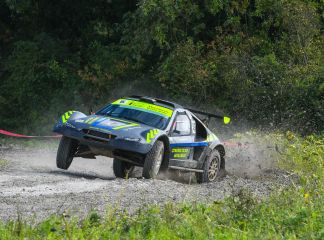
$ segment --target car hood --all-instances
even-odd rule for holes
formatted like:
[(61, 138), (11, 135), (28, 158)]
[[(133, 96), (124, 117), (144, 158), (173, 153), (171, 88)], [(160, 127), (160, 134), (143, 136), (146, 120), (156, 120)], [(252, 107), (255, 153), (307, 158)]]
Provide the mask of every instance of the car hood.
[(151, 127), (147, 125), (138, 123), (136, 122), (113, 117), (94, 115), (89, 116), (72, 120), (69, 120), (68, 123), (71, 124), (79, 130), (89, 129), (103, 132), (110, 133), (119, 137), (141, 137), (145, 138), (147, 132), (151, 130), (155, 130), (155, 132), (159, 131), (160, 132), (161, 130)]

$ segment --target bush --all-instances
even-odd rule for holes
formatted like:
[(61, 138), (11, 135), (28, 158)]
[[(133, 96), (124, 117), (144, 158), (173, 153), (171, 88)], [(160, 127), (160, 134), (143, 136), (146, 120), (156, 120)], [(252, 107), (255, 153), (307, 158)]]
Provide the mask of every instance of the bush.
[[(323, 97), (324, 93), (322, 56), (324, 48), (323, 33), (323, 5), (318, 0), (306, 1), (295, 0), (237, 1), (224, 1), (208, 0), (201, 2), (197, 1), (149, 0), (130, 3), (126, 1), (82, 1), (78, 6), (62, 1), (55, 2), (46, 0), (37, 1), (27, 0), (22, 2), (9, 0), (2, 3), (0, 13), (4, 20), (0, 25), (0, 29), (4, 29), (5, 34), (0, 36), (0, 47), (5, 50), (0, 62), (0, 77), (1, 83), (0, 96), (1, 126), (12, 129), (37, 121), (49, 113), (72, 106), (99, 105), (106, 103), (109, 97), (139, 93), (147, 94), (152, 92), (127, 87), (140, 82), (147, 90), (157, 85), (157, 89), (164, 88), (168, 93), (165, 97), (177, 100), (185, 98), (187, 102), (200, 103), (202, 108), (208, 104), (211, 109), (218, 107), (231, 114), (233, 118), (245, 118), (262, 126), (283, 128), (301, 132), (307, 134), (313, 131), (321, 132), (324, 126)], [(17, 120), (17, 115), (26, 114), (26, 121)], [(49, 106), (53, 106), (50, 112)]]

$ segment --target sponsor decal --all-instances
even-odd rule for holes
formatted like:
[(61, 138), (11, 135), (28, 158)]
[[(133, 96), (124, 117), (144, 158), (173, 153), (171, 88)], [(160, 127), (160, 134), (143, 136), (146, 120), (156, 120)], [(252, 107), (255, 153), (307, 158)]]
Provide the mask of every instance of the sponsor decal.
[(190, 155), (191, 149), (192, 148), (183, 148), (175, 147), (177, 148), (172, 148), (171, 153), (171, 158), (178, 159), (188, 159)]
[(187, 156), (187, 154), (181, 154), (177, 153), (176, 155), (175, 153), (173, 157), (176, 158), (186, 158)]
[(83, 122), (86, 123), (92, 126), (93, 127), (101, 128), (111, 130), (117, 130), (125, 128), (139, 126), (139, 124), (134, 123), (117, 119), (104, 117), (90, 117)]
[(63, 124), (67, 122), (67, 121), (72, 115), (74, 111), (68, 111), (62, 115), (61, 118)]
[(189, 149), (187, 148), (173, 148), (172, 151), (172, 153), (185, 153), (189, 152)]
[(152, 141), (158, 133), (160, 131), (157, 129), (151, 129), (148, 133), (147, 131), (146, 137), (146, 141), (147, 143), (151, 143)]
[(152, 104), (144, 102), (137, 101), (133, 100), (120, 99), (116, 101), (111, 104), (119, 105), (123, 107), (138, 109), (149, 112), (164, 116), (165, 117), (171, 117), (174, 111), (168, 108)]

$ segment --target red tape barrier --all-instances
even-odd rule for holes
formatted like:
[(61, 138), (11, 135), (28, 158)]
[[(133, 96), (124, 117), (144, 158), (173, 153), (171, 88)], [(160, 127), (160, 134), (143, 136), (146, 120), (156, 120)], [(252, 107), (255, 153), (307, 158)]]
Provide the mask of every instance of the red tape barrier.
[[(14, 133), (0, 129), (0, 134), (12, 137), (21, 138), (59, 138), (62, 136), (60, 135), (42, 136), (33, 136), (25, 135)], [(247, 145), (248, 144), (243, 144), (239, 142), (233, 142), (225, 141), (224, 144), (224, 146), (231, 147), (246, 147)]]
[(0, 129), (0, 134), (12, 137), (23, 138), (58, 138), (62, 136), (60, 135), (44, 136), (31, 136), (19, 134), (14, 133)]

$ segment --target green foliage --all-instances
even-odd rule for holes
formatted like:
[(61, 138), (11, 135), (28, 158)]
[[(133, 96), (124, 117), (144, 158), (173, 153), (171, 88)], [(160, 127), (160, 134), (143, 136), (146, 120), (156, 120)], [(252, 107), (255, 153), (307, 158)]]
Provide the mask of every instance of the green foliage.
[(285, 153), (284, 157), (280, 163), (280, 167), (286, 169), (291, 170), (302, 177), (301, 178), (303, 185), (302, 191), (309, 195), (318, 196), (323, 193), (320, 192), (323, 190), (324, 182), (324, 137), (312, 135), (308, 136), (304, 139), (296, 136), (290, 132), (287, 132), (286, 137), (289, 145)]
[[(155, 0), (137, 1), (107, 1), (103, 0), (71, 2), (42, 0), (38, 1), (33, 0), (19, 1), (7, 0), (0, 3), (0, 16), (5, 20), (0, 23), (0, 29), (6, 34), (0, 34), (0, 49), (3, 55), (0, 59), (0, 109), (2, 116), (0, 124), (4, 127), (13, 129), (31, 122), (36, 122), (45, 114), (51, 113), (51, 118), (70, 107), (86, 108), (86, 105), (99, 105), (107, 102), (107, 99), (119, 95), (121, 86), (140, 82), (144, 85), (158, 86), (168, 92), (167, 97), (175, 99), (186, 98), (195, 102), (220, 107), (235, 117), (247, 119), (263, 125), (283, 127), (303, 132), (321, 131), (324, 125), (323, 98), (323, 54), (324, 50), (323, 39), (323, 1), (279, 0), (236, 1), (220, 0), (190, 1)], [(17, 121), (17, 115), (26, 115), (25, 122)], [(124, 95), (136, 93), (137, 89), (130, 88)], [(157, 96), (162, 96), (158, 90)]]
[(191, 93), (192, 97), (203, 98), (206, 94), (210, 85), (210, 76), (211, 72), (208, 66), (206, 60), (202, 56), (202, 46), (198, 44), (194, 44), (192, 40), (188, 40), (182, 44), (177, 46), (169, 55), (159, 68), (157, 76), (162, 86), (168, 89), (171, 93), (179, 96), (186, 95), (186, 93)]
[[(2, 84), (1, 93), (4, 102), (0, 106), (0, 110), (2, 113), (1, 124), (7, 125), (11, 127), (22, 125), (29, 125), (39, 118), (43, 118), (42, 115), (52, 103), (53, 99), (60, 99), (63, 101), (72, 103), (75, 99), (74, 94), (75, 88), (79, 83), (79, 78), (70, 71), (71, 65), (75, 64), (75, 60), (65, 54), (65, 50), (60, 43), (54, 40), (46, 34), (41, 34), (35, 37), (34, 41), (20, 41), (16, 42), (12, 53), (5, 63), (4, 69), (10, 73)], [(18, 116), (24, 116), (23, 118)]]
[(47, 139), (41, 138), (40, 139), (34, 138), (27, 139), (13, 138), (0, 138), (0, 145), (4, 146), (8, 146), (10, 148), (15, 148), (13, 149), (21, 148), (21, 147), (25, 149), (42, 149), (51, 150), (55, 149), (56, 150), (59, 143), (60, 138), (55, 139), (51, 138)]
[(167, 205), (162, 209), (156, 206), (150, 207), (146, 210), (142, 210), (131, 216), (126, 213), (120, 213), (114, 212), (114, 217), (109, 217), (93, 222), (93, 213), (86, 219), (81, 221), (75, 218), (70, 219), (65, 216), (53, 216), (47, 220), (36, 225), (32, 225), (22, 222), (14, 221), (0, 224), (0, 236), (4, 239), (59, 239), (63, 238), (72, 239), (151, 239), (213, 239), (217, 238), (228, 239), (238, 238), (259, 239), (298, 239), (302, 238), (311, 239), (321, 239), (324, 233), (322, 227), (324, 219), (321, 213), (321, 207), (323, 203), (323, 197), (307, 196), (297, 192), (287, 191), (275, 196), (266, 201), (258, 203), (251, 195), (240, 195), (223, 203), (215, 203), (210, 205), (194, 204)]

